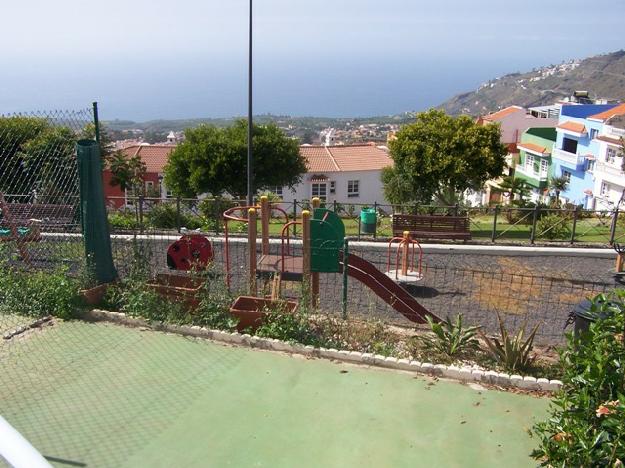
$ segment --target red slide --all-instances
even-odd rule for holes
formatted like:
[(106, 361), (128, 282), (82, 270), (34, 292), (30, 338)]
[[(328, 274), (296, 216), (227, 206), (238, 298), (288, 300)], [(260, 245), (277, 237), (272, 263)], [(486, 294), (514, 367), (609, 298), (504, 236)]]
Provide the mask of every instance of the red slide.
[[(349, 254), (348, 265), (348, 275), (358, 280), (371, 289), (377, 295), (388, 304), (412, 322), (421, 323), (426, 323), (425, 315), (428, 315), (436, 321), (441, 320), (421, 305), (402, 287), (376, 268), (373, 264), (358, 256), (353, 254)], [(342, 252), (340, 258), (341, 272), (343, 267)]]

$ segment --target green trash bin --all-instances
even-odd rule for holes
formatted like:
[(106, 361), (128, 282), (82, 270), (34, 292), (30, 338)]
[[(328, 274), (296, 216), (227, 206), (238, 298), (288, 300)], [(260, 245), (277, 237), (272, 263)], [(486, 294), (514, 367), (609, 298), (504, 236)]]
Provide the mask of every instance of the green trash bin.
[(374, 234), (376, 230), (377, 218), (377, 214), (375, 208), (363, 208), (360, 213), (361, 227), (361, 233), (370, 234)]

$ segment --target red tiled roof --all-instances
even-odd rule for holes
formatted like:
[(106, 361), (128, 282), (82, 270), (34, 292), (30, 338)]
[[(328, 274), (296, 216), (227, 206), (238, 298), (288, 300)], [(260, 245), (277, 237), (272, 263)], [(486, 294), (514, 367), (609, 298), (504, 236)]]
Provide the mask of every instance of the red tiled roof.
[(583, 124), (570, 121), (567, 121), (563, 123), (558, 125), (557, 128), (568, 131), (581, 134), (586, 133), (586, 129), (584, 125)]
[(339, 172), (346, 171), (379, 170), (392, 165), (393, 161), (385, 151), (374, 146), (368, 145), (350, 145), (346, 146), (300, 146), (300, 152), (307, 162), (307, 167), (309, 172)]
[(176, 147), (172, 145), (139, 145), (137, 146), (131, 146), (121, 150), (129, 157), (133, 157), (137, 154), (145, 164), (147, 173), (160, 173), (164, 172), (164, 168), (168, 161), (169, 156)]
[(547, 148), (536, 144), (530, 143), (521, 143), (517, 144), (518, 148), (522, 150), (529, 150), (529, 151), (538, 153), (543, 154), (548, 154)]
[(503, 118), (511, 114), (515, 113), (519, 111), (525, 111), (523, 107), (517, 106), (510, 106), (501, 110), (487, 115), (482, 117), (483, 120), (490, 121), (495, 121)]
[(596, 137), (596, 139), (610, 144), (617, 145), (621, 146), (621, 140), (617, 138), (613, 138), (608, 136), (602, 135)]
[(603, 112), (588, 117), (589, 119), (598, 120), (603, 122), (607, 120), (616, 116), (625, 115), (625, 103), (624, 103)]

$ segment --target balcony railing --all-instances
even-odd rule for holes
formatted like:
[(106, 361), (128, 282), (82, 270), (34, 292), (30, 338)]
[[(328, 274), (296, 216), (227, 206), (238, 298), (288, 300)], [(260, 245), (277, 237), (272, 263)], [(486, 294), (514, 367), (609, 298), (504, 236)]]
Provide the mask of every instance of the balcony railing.
[(547, 173), (538, 173), (531, 169), (521, 165), (516, 165), (515, 172), (536, 180), (542, 182), (547, 181), (548, 177)]
[(619, 177), (625, 177), (625, 174), (622, 169), (619, 163), (612, 163), (597, 161), (595, 169), (595, 173), (603, 172), (612, 176)]
[(579, 156), (576, 154), (565, 151), (561, 149), (554, 148), (552, 152), (552, 157), (557, 159), (563, 162), (573, 166), (577, 169), (583, 167), (585, 160), (584, 156)]

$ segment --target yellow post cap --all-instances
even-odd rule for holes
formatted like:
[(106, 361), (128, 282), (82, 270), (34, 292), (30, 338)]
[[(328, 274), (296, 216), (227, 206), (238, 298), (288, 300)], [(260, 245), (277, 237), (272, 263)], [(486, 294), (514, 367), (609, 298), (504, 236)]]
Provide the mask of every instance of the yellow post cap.
[(407, 239), (410, 237), (410, 231), (403, 231), (403, 236), (406, 240)]
[(303, 210), (302, 212), (302, 216), (310, 216), (310, 211), (308, 210)]
[(254, 208), (249, 208), (248, 210), (248, 214), (256, 214), (256, 209)]
[(260, 197), (261, 202), (265, 202), (268, 201), (268, 196), (264, 195)]

